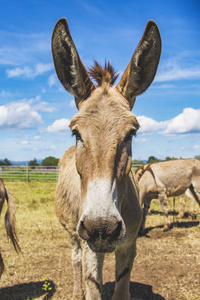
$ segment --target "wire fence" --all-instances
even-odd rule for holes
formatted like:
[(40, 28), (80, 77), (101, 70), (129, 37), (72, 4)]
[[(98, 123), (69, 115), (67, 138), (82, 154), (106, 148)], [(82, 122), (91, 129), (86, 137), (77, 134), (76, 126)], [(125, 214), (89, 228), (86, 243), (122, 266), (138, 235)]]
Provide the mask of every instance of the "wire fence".
[(25, 166), (0, 166), (0, 176), (4, 179), (2, 180), (13, 181), (57, 181), (58, 177), (58, 167), (56, 166), (31, 166), (27, 165)]
[[(57, 166), (29, 166), (28, 164), (25, 166), (0, 166), (0, 177), (7, 181), (28, 181), (26, 182), (33, 181), (57, 181), (59, 172)], [(135, 172), (137, 168), (142, 165), (133, 165), (131, 169)]]

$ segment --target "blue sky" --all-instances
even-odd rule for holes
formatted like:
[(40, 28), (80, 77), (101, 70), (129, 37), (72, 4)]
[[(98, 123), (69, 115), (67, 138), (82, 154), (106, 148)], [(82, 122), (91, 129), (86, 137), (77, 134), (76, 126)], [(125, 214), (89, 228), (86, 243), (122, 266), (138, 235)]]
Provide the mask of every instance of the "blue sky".
[(162, 51), (160, 63), (154, 82), (146, 92), (137, 98), (133, 111), (142, 126), (133, 142), (133, 159), (147, 159), (151, 154), (163, 160), (166, 156), (183, 157), (193, 157), (200, 154), (200, 6), (199, 0), (137, 1), (121, 1), (59, 0), (55, 1), (31, 0), (27, 1), (1, 0), (0, 9), (0, 134), (1, 140), (0, 159), (21, 160), (42, 159), (48, 156), (60, 157), (66, 149), (75, 142), (68, 128), (69, 121), (77, 111), (74, 102), (73, 96), (66, 92), (56, 77), (53, 65), (50, 46), (52, 31), (58, 19), (62, 17), (67, 17), (70, 30), (80, 56), (85, 66), (90, 67), (95, 59), (103, 64), (106, 59), (110, 61), (118, 71), (123, 72), (127, 66), (149, 19), (154, 20), (159, 27), (162, 39)]

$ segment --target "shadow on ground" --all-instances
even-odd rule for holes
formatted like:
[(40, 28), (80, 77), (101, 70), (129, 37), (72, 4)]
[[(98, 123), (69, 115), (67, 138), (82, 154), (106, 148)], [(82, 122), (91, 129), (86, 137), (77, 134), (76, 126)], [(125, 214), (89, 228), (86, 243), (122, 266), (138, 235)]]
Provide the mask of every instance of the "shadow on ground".
[[(188, 212), (184, 212), (184, 214), (183, 218), (187, 218), (188, 220), (188, 218), (195, 219), (197, 218), (197, 214), (195, 213), (196, 214), (192, 214)], [(149, 215), (163, 215), (163, 212), (161, 211), (152, 209), (148, 214)], [(168, 213), (168, 215), (174, 216), (178, 216), (179, 214), (179, 212), (171, 210), (169, 210)]]
[[(130, 287), (131, 299), (140, 300), (165, 300), (165, 298), (158, 294), (153, 293), (151, 285), (147, 285), (140, 283), (134, 282), (130, 282)], [(114, 292), (114, 288), (115, 284), (114, 282), (107, 282), (103, 287), (103, 300), (110, 300)]]
[[(170, 228), (166, 231), (170, 231), (173, 228), (188, 228), (195, 227), (199, 225), (200, 225), (200, 222), (198, 221), (188, 221), (190, 222), (184, 221), (177, 222), (179, 221), (175, 222), (174, 222), (170, 224)], [(144, 236), (149, 237), (148, 234), (150, 232), (155, 229), (159, 229), (160, 227), (160, 229), (164, 228), (164, 225), (157, 225), (159, 226), (149, 227), (145, 228), (144, 232), (140, 232), (139, 234), (139, 238), (140, 237)]]
[(29, 299), (30, 300), (39, 297), (44, 296), (44, 298), (42, 299), (48, 300), (46, 299), (51, 299), (54, 294), (56, 290), (55, 285), (52, 281), (48, 280), (48, 281), (33, 282), (15, 285), (10, 287), (5, 287), (0, 289), (0, 299), (3, 300), (25, 300)]

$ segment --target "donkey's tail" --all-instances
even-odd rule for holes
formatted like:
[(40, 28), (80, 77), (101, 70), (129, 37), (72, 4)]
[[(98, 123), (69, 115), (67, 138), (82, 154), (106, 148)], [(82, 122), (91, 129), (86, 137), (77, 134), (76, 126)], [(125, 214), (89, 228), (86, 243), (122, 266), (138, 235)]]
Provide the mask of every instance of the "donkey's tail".
[(10, 239), (16, 251), (17, 252), (21, 251), (21, 249), (18, 243), (18, 240), (15, 228), (15, 208), (14, 199), (10, 193), (6, 190), (5, 186), (4, 185), (5, 191), (5, 197), (7, 201), (7, 207), (8, 205), (7, 211), (5, 217), (5, 224), (7, 235)]
[[(1, 214), (5, 199), (5, 195), (4, 197), (5, 193), (5, 186), (4, 186), (2, 178), (0, 178), (0, 216)], [(2, 185), (1, 183), (2, 181)]]

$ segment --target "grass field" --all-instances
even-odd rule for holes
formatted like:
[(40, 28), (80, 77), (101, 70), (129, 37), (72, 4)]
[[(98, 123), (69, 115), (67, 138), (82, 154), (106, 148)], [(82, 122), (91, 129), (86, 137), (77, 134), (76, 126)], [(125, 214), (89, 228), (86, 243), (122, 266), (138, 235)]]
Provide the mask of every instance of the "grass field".
[[(17, 254), (7, 239), (5, 231), (3, 218), (6, 208), (6, 204), (2, 213), (0, 223), (1, 240), (0, 246), (6, 269), (1, 278), (0, 299), (5, 300), (56, 299), (54, 300), (72, 299), (73, 281), (73, 271), (71, 265), (71, 253), (69, 240), (66, 232), (59, 223), (54, 212), (54, 201), (56, 182), (29, 182), (5, 182), (6, 186), (15, 198), (17, 217), (16, 226), (22, 253)], [(139, 237), (137, 243), (138, 252), (131, 275), (131, 297), (140, 300), (176, 300), (200, 300), (200, 230), (199, 226), (200, 214), (198, 214), (196, 222), (188, 218), (177, 221), (172, 201), (169, 204), (170, 218), (174, 225), (173, 229), (167, 232), (162, 232), (163, 217), (160, 212), (160, 206), (157, 200), (152, 200), (151, 213), (147, 220), (148, 237)], [(106, 256), (104, 267), (104, 279), (103, 300), (110, 300), (114, 287), (114, 255), (110, 254)], [(179, 204), (177, 200), (175, 210), (178, 214)], [(189, 213), (189, 202), (186, 209)]]

